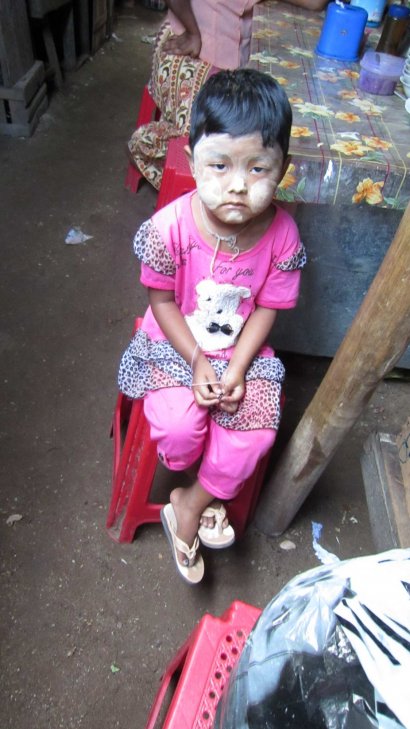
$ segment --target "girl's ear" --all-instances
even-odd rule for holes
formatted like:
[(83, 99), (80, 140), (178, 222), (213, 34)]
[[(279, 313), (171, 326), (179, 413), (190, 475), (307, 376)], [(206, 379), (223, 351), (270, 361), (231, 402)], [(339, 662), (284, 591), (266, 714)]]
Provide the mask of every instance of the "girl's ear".
[(189, 164), (192, 176), (195, 178), (194, 163), (193, 153), (189, 145), (185, 145), (184, 150)]

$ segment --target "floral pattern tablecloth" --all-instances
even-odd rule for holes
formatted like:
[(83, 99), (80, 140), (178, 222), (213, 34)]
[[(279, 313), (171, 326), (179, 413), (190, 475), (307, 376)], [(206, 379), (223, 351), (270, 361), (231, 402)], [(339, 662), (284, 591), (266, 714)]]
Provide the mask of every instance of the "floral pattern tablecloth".
[[(336, 204), (363, 204), (403, 210), (410, 200), (410, 115), (405, 110), (403, 101), (395, 95), (379, 96), (364, 92), (358, 88), (360, 63), (346, 63), (320, 57), (315, 53), (325, 14), (303, 10), (275, 0), (266, 0), (254, 6), (253, 27), (249, 66), (269, 73), (285, 88), (292, 106), (293, 118), (290, 149), (291, 163), (278, 191), (278, 198), (288, 201)], [(374, 47), (380, 34), (378, 29), (370, 33), (366, 30), (365, 48)]]

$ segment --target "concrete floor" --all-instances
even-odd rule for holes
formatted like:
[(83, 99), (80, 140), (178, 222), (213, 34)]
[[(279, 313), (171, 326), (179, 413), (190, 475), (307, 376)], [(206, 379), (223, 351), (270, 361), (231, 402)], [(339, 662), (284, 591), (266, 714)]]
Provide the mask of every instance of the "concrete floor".
[[(0, 621), (2, 646), (1, 726), (16, 729), (143, 728), (163, 668), (204, 613), (221, 614), (235, 598), (262, 607), (292, 576), (318, 564), (312, 548), (311, 520), (323, 523), (322, 545), (343, 559), (374, 552), (359, 462), (365, 437), (375, 428), (397, 432), (405, 421), (408, 384), (395, 380), (383, 382), (285, 535), (270, 539), (251, 526), (243, 540), (228, 551), (206, 554), (207, 578), (194, 590), (178, 579), (161, 525), (142, 527), (132, 545), (118, 545), (110, 540), (104, 526), (110, 494), (112, 447), (109, 437), (110, 421), (116, 396), (116, 374), (120, 355), (127, 343), (135, 315), (145, 308), (145, 294), (140, 285), (130, 243), (137, 226), (152, 213), (157, 195), (147, 184), (135, 196), (123, 188), (127, 163), (124, 148), (134, 123), (142, 87), (149, 75), (151, 47), (140, 39), (158, 28), (162, 15), (128, 3), (122, 7), (114, 34), (94, 58), (68, 77), (65, 89), (54, 96), (32, 139), (0, 138), (2, 216), (0, 220), (3, 272), (1, 300), (1, 377), (3, 388), (1, 532), (2, 536)], [(288, 369), (287, 402), (277, 452), (290, 435), (324, 375), (330, 360), (282, 354)], [(66, 233), (75, 225), (93, 237), (81, 246), (64, 245)], [(286, 552), (280, 546), (286, 537), (296, 548)], [(14, 514), (23, 517), (10, 525), (6, 520)]]

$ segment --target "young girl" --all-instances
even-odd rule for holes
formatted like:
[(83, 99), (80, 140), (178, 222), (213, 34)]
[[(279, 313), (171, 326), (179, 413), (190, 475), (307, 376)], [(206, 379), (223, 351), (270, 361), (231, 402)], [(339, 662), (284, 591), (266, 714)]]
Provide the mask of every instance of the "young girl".
[(285, 93), (270, 76), (248, 69), (234, 71), (222, 71), (209, 78), (197, 96), (192, 113), (188, 155), (197, 189), (164, 207), (140, 227), (134, 241), (134, 249), (141, 262), (141, 282), (148, 288), (149, 306), (142, 325), (123, 356), (119, 376), (120, 389), (131, 398), (144, 398), (144, 409), (161, 461), (171, 470), (187, 470), (194, 476), (191, 487), (174, 489), (161, 515), (178, 571), (187, 582), (198, 583), (204, 575), (204, 562), (198, 550), (200, 540), (208, 546), (219, 548), (233, 543), (234, 532), (219, 501), (232, 499), (273, 444), (280, 419), (281, 384), (284, 378), (284, 366), (265, 343), (279, 310), (296, 306), (301, 270), (306, 258), (293, 218), (271, 202), (286, 169), (292, 113)]

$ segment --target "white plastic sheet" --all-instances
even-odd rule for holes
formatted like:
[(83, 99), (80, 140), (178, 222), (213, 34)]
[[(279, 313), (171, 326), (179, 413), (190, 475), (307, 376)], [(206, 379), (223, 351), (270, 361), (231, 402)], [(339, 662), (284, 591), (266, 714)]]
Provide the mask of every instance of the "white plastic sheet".
[(287, 584), (265, 609), (250, 636), (219, 705), (214, 725), (215, 729), (368, 729), (375, 727), (385, 729), (410, 728), (410, 548), (321, 566), (296, 577)]

